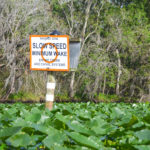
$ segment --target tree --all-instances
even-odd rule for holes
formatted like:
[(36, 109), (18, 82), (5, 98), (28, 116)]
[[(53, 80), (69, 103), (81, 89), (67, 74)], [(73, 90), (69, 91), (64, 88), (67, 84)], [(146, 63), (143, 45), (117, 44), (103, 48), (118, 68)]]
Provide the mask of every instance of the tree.
[[(5, 82), (5, 88), (7, 89), (7, 93), (4, 98), (6, 98), (12, 93), (18, 91), (21, 87), (23, 82), (19, 82), (23, 80), (23, 75), (28, 67), (29, 67), (29, 46), (28, 42), (29, 36), (30, 34), (47, 33), (53, 30), (49, 27), (46, 26), (50, 25), (50, 18), (48, 10), (48, 7), (46, 7), (46, 2), (39, 0), (35, 2), (33, 1), (26, 1), (22, 0), (15, 2), (17, 1), (13, 1), (7, 0), (5, 1), (1, 0), (0, 3), (1, 3), (0, 14), (0, 40), (1, 38), (0, 45), (0, 51), (2, 55), (1, 59), (0, 57), (2, 63), (1, 68), (4, 64), (9, 73), (9, 74)], [(44, 7), (45, 9), (42, 8)]]

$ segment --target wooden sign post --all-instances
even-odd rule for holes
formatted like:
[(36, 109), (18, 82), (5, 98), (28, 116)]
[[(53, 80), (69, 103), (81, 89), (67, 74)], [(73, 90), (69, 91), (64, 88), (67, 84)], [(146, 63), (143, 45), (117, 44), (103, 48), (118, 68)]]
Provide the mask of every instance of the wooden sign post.
[(47, 83), (46, 87), (47, 91), (46, 98), (46, 105), (45, 103), (46, 107), (47, 108), (50, 110), (52, 110), (53, 107), (54, 95), (56, 84), (55, 77), (50, 73), (52, 72), (47, 72)]

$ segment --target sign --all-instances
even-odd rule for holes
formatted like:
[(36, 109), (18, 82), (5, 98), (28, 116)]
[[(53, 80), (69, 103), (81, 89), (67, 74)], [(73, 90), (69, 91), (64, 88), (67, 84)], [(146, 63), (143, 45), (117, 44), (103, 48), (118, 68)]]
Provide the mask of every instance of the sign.
[(54, 71), (69, 71), (69, 36), (65, 35), (31, 35), (30, 38), (30, 69), (33, 70), (37, 70)]
[(69, 47), (70, 53), (69, 51), (70, 57), (70, 71), (75, 71), (77, 69), (80, 55), (80, 47), (81, 43), (80, 45), (80, 39), (70, 39), (69, 43)]

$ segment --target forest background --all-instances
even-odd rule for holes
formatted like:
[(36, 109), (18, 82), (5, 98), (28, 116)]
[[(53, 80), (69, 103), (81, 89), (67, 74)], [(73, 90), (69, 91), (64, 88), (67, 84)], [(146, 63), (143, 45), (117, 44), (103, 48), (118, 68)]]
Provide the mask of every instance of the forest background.
[(63, 34), (69, 35), (70, 38), (81, 38), (81, 53), (78, 68), (76, 72), (52, 72), (56, 76), (57, 84), (55, 94), (57, 100), (80, 100), (119, 101), (135, 101), (133, 100), (141, 101), (150, 100), (150, 0), (0, 0), (0, 94), (1, 100), (7, 99), (16, 100), (36, 100), (45, 99), (47, 72), (45, 71), (31, 71), (29, 68), (29, 35), (49, 35), (55, 28)]

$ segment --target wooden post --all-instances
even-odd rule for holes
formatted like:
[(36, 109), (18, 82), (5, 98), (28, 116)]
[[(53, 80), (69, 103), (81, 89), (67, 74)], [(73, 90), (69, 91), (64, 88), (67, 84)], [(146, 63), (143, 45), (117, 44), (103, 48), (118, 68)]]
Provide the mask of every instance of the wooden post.
[(49, 108), (47, 109), (52, 110), (53, 107), (54, 95), (56, 83), (55, 78), (51, 73), (52, 72), (47, 72), (47, 82), (46, 89), (47, 87), (46, 100), (46, 108)]

